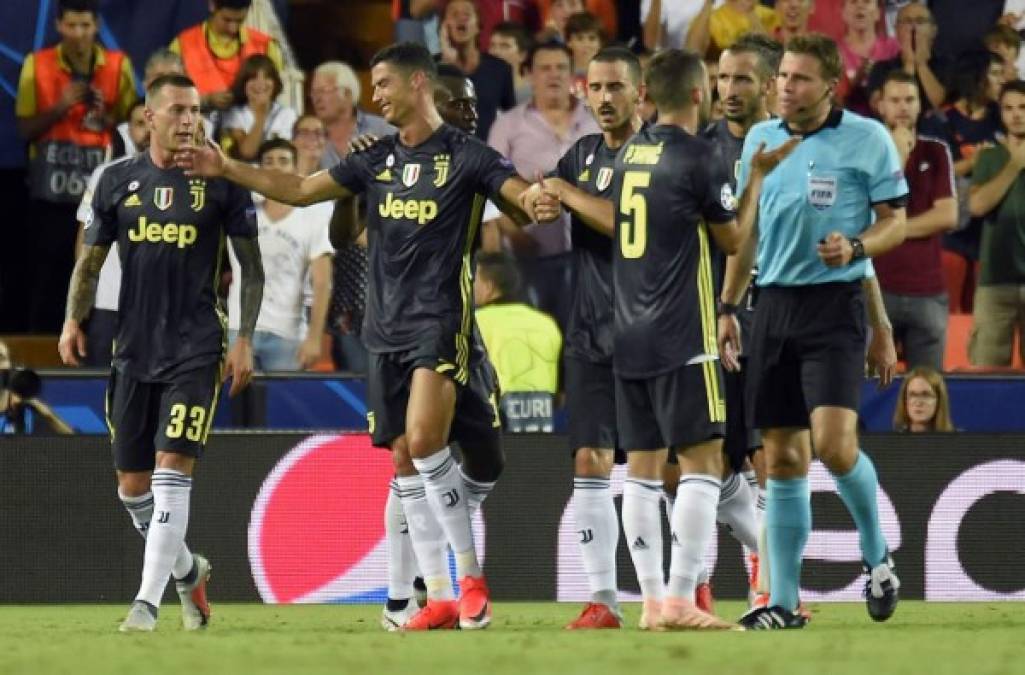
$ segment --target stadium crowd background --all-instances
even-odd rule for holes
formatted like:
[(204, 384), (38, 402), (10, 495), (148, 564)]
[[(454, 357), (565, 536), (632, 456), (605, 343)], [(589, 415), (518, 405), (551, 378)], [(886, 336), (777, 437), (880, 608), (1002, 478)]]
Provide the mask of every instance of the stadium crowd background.
[[(875, 262), (905, 369), (997, 372), (1022, 368), (1022, 333), (1025, 328), (1025, 186), (1019, 175), (1025, 161), (1007, 142), (1001, 117), (1001, 90), (1025, 69), (1020, 29), (1025, 28), (1025, 0), (775, 0), (487, 0), (251, 0), (185, 0), (161, 5), (165, 21), (139, 19), (141, 2), (65, 0), (22, 4), (22, 15), (38, 9), (36, 40), (55, 24), (56, 38), (21, 62), (17, 81), (3, 82), (9, 113), (0, 116), (0, 136), (7, 140), (0, 167), (4, 236), (0, 252), (0, 329), (15, 361), (37, 367), (56, 365), (56, 345), (79, 228), (76, 216), (90, 170), (101, 161), (136, 151), (145, 141), (138, 98), (142, 83), (169, 69), (184, 69), (203, 94), (207, 135), (238, 158), (282, 165), (305, 174), (334, 165), (359, 135), (390, 133), (370, 100), (367, 66), (372, 53), (392, 40), (416, 40), (474, 82), (479, 116), (476, 134), (511, 159), (523, 177), (549, 171), (578, 137), (599, 131), (582, 96), (586, 63), (604, 44), (624, 43), (646, 58), (661, 48), (681, 46), (705, 54), (713, 87), (718, 54), (745, 32), (761, 32), (782, 41), (810, 30), (831, 35), (841, 47), (845, 71), (835, 104), (878, 117), (890, 71), (905, 71), (921, 92), (917, 133), (943, 141), (950, 155), (929, 161), (913, 153), (914, 138), (893, 123), (894, 139), (907, 160), (906, 174), (929, 174), (930, 195), (917, 199), (913, 180), (910, 217), (931, 215), (900, 249)], [(332, 225), (332, 208), (293, 209), (265, 201), (259, 206), (268, 286), (256, 341), (258, 369), (362, 372), (367, 361), (359, 339), (366, 269), (365, 242)], [(559, 393), (560, 347), (571, 283), (568, 222), (519, 229), (494, 210), (486, 212), (477, 285), (478, 318), (505, 392)], [(116, 310), (117, 271), (106, 271), (92, 318), (91, 366), (108, 366), (111, 320)], [(110, 27), (119, 12), (132, 12), (133, 42), (161, 47), (128, 57), (117, 50)], [(974, 192), (1009, 169), (1010, 188), (994, 205), (971, 198)], [(303, 235), (287, 242), (265, 240), (284, 219), (294, 220)], [(1008, 97), (1025, 99), (1025, 85), (1011, 85)], [(221, 291), (231, 300), (231, 274), (226, 272)], [(2, 52), (9, 62), (19, 61), (16, 49)], [(894, 424), (913, 428), (905, 412)]]

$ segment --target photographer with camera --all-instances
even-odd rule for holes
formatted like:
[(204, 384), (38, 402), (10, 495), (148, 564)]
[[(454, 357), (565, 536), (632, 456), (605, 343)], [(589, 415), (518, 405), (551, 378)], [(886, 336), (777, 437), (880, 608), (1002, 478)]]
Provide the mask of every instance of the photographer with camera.
[(68, 424), (58, 417), (54, 411), (38, 397), (41, 390), (41, 380), (38, 374), (30, 369), (12, 367), (7, 344), (0, 340), (0, 434), (28, 435), (33, 434), (73, 434), (73, 430)]

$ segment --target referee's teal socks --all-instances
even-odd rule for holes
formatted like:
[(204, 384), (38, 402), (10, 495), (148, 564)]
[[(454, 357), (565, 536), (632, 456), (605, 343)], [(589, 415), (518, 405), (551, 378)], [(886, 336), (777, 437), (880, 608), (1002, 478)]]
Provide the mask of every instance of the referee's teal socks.
[(809, 483), (807, 478), (787, 479), (769, 479), (767, 481), (767, 499), (765, 515), (766, 536), (771, 564), (770, 585), (770, 605), (783, 607), (791, 611), (796, 611), (799, 600), (799, 586), (802, 556), (812, 525)]
[(840, 496), (854, 520), (858, 530), (861, 549), (866, 564), (870, 569), (881, 563), (887, 554), (887, 546), (879, 523), (877, 503), (878, 478), (874, 465), (869, 457), (859, 449), (857, 461), (851, 471), (842, 476), (834, 476)]

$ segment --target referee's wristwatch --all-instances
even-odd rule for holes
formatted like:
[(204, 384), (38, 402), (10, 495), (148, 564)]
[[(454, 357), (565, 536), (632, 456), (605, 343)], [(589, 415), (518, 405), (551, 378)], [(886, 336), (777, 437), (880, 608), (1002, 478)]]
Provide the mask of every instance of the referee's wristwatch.
[(856, 237), (848, 238), (848, 240), (852, 248), (852, 254), (850, 263), (853, 263), (864, 258), (865, 258), (865, 252), (864, 245), (861, 239)]
[(736, 315), (739, 310), (739, 305), (728, 303), (720, 299), (719, 298), (717, 305), (717, 316), (732, 315)]

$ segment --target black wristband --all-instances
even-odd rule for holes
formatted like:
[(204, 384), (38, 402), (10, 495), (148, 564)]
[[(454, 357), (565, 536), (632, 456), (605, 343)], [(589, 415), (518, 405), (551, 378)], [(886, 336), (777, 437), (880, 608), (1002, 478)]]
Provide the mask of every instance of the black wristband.
[(720, 299), (717, 305), (717, 316), (730, 315), (736, 315), (739, 310), (739, 305), (724, 302)]

